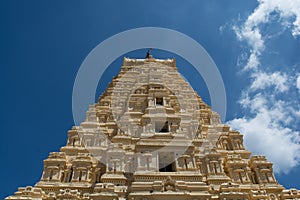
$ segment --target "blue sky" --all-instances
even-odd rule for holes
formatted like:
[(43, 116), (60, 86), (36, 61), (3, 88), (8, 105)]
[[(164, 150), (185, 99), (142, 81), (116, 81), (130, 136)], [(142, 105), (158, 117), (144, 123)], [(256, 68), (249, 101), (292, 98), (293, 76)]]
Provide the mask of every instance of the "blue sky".
[[(211, 56), (218, 67), (224, 81), (227, 97), (227, 113), (226, 120), (233, 128), (238, 129), (244, 134), (246, 147), (255, 153), (267, 155), (268, 159), (274, 162), (277, 180), (286, 187), (300, 187), (300, 167), (299, 120), (300, 110), (299, 105), (300, 77), (300, 0), (282, 0), (240, 1), (236, 0), (220, 1), (215, 0), (173, 1), (142, 1), (138, 0), (126, 1), (81, 1), (73, 0), (57, 1), (22, 1), (6, 0), (0, 2), (1, 35), (0, 39), (1, 93), (1, 141), (0, 152), (2, 156), (0, 168), (1, 185), (0, 198), (13, 194), (19, 186), (34, 185), (42, 175), (43, 161), (51, 151), (57, 151), (66, 144), (67, 132), (73, 125), (72, 110), (72, 90), (77, 71), (85, 58), (92, 49), (107, 38), (125, 30), (141, 27), (162, 27), (179, 31), (189, 36), (201, 44)], [(210, 103), (208, 91), (201, 77), (193, 72), (188, 62), (170, 52), (153, 49), (152, 55), (159, 58), (176, 57), (180, 71), (208, 104)], [(99, 95), (108, 82), (117, 73), (122, 62), (122, 54), (106, 71), (99, 84), (97, 95)], [(136, 50), (123, 56), (144, 57), (146, 50)]]

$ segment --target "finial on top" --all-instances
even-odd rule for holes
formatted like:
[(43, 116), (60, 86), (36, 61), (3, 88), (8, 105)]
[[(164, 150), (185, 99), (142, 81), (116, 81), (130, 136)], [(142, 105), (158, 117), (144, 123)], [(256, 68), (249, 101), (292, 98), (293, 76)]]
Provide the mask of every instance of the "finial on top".
[(150, 53), (152, 49), (153, 48), (149, 48), (146, 54), (146, 58), (148, 59), (152, 58), (152, 55)]

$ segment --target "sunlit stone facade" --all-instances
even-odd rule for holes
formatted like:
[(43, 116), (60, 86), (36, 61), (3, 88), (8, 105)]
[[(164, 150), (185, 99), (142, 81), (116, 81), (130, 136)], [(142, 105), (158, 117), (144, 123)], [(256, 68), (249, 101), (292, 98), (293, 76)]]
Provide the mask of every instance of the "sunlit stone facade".
[(139, 200), (173, 199), (180, 200), (189, 199), (193, 200), (208, 199), (300, 199), (300, 191), (293, 189), (286, 189), (275, 180), (271, 163), (263, 156), (250, 156), (251, 153), (244, 148), (242, 135), (228, 126), (220, 123), (219, 115), (211, 110), (180, 75), (174, 59), (161, 60), (150, 57), (145, 59), (131, 59), (125, 58), (119, 74), (112, 81), (96, 103), (88, 108), (85, 121), (79, 126), (75, 126), (69, 131), (66, 146), (62, 147), (59, 152), (51, 152), (48, 158), (44, 160), (44, 169), (40, 181), (33, 187), (29, 186), (20, 189), (12, 196), (6, 198), (6, 200), (15, 200), (19, 199), (34, 200), (114, 200), (120, 199)]

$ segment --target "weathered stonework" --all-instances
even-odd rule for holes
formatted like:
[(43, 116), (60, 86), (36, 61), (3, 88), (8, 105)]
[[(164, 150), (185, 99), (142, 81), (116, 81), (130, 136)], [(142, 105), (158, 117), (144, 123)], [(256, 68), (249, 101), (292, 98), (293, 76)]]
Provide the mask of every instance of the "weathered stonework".
[(33, 187), (19, 188), (15, 195), (6, 198), (6, 200), (100, 200), (127, 199), (134, 200), (167, 199), (189, 199), (193, 200), (208, 199), (300, 199), (300, 191), (295, 189), (287, 190), (275, 180), (272, 165), (264, 156), (250, 156), (250, 152), (243, 147), (243, 136), (237, 131), (230, 130), (229, 126), (220, 123), (218, 114), (212, 111), (193, 90), (190, 86), (178, 73), (175, 59), (161, 60), (150, 57), (145, 59), (131, 59), (125, 58), (119, 74), (114, 78), (96, 104), (92, 105), (87, 112), (86, 120), (79, 126), (74, 126), (68, 133), (68, 140), (66, 146), (62, 147), (59, 152), (51, 152), (49, 156), (44, 162), (44, 170), (40, 181)]

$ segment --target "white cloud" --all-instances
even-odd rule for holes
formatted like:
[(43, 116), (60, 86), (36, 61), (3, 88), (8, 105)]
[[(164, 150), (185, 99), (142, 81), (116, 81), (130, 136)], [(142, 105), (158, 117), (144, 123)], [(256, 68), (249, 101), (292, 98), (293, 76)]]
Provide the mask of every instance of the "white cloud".
[[(266, 29), (261, 29), (264, 25), (274, 23), (279, 23), (283, 30), (290, 30), (291, 34), (296, 38), (300, 35), (300, 0), (258, 0), (258, 6), (246, 19), (243, 24), (233, 27), (238, 40), (246, 42), (248, 46), (248, 52), (241, 52), (238, 63), (246, 62), (243, 68), (243, 72), (247, 71), (247, 73), (252, 79), (252, 83), (242, 91), (241, 97), (239, 103), (248, 112), (242, 117), (230, 120), (228, 124), (234, 129), (240, 130), (245, 137), (245, 146), (255, 154), (266, 155), (268, 159), (274, 163), (274, 171), (278, 173), (282, 172), (287, 173), (294, 167), (300, 165), (300, 137), (299, 128), (294, 125), (299, 121), (300, 111), (298, 104), (292, 101), (284, 92), (291, 91), (292, 87), (297, 88), (300, 94), (300, 73), (296, 76), (280, 71), (272, 71), (272, 66), (268, 66), (268, 71), (262, 66), (261, 59), (267, 49), (266, 44), (269, 39), (275, 36), (281, 35), (284, 31), (278, 31), (275, 35), (266, 31)], [(291, 81), (296, 79), (296, 84)]]
[[(258, 90), (265, 89), (271, 86), (274, 86), (278, 93), (279, 92), (284, 92), (288, 90), (289, 89), (288, 84), (288, 78), (287, 74), (286, 74), (279, 72), (270, 73), (270, 74), (263, 72), (257, 72), (252, 75), (254, 80), (253, 81), (250, 87), (250, 90)], [(299, 85), (300, 83), (300, 78), (299, 80)]]
[(259, 54), (261, 53), (258, 53), (254, 51), (253, 51), (250, 55), (246, 65), (244, 69), (245, 70), (252, 69), (256, 69), (259, 65)]
[[(285, 124), (289, 124), (292, 119), (289, 115), (289, 112), (284, 108), (286, 107), (285, 102), (276, 100), (272, 98), (266, 99), (263, 94), (258, 94), (250, 100), (249, 99), (247, 107), (254, 116), (254, 117), (245, 117), (234, 119), (228, 122), (232, 129), (236, 129), (240, 131), (244, 134), (244, 141), (246, 148), (250, 150), (255, 155), (266, 155), (268, 159), (274, 163), (274, 170), (277, 174), (282, 172), (287, 173), (294, 167), (298, 165), (300, 161), (300, 137), (299, 132), (293, 130), (285, 127)], [(271, 101), (273, 103), (271, 107), (269, 103)]]
[(296, 81), (296, 86), (300, 94), (300, 74), (298, 74)]
[(252, 46), (253, 50), (253, 53), (255, 53), (259, 54), (264, 48), (264, 42), (262, 38), (262, 36), (259, 29), (254, 27), (245, 26), (241, 29), (239, 29), (235, 27), (234, 29), (236, 32), (237, 36), (239, 40), (246, 40), (248, 44), (248, 45)]
[(265, 155), (267, 159), (274, 163), (274, 173), (288, 173), (291, 169), (299, 164), (300, 154), (300, 150), (299, 145), (294, 142), (294, 137), (298, 137), (299, 132), (294, 132), (288, 128), (276, 127), (276, 124), (266, 122), (268, 119), (269, 115), (264, 115), (267, 113), (258, 113), (256, 117), (248, 119), (246, 118), (241, 118), (230, 121), (230, 126), (241, 131), (244, 135), (244, 141), (246, 148), (252, 152), (252, 155)]
[(259, 64), (259, 57), (265, 48), (264, 42), (264, 36), (261, 32), (260, 25), (268, 23), (272, 21), (271, 14), (275, 12), (280, 15), (280, 22), (284, 28), (288, 28), (292, 25), (292, 29), (291, 31), (293, 36), (296, 37), (300, 35), (300, 0), (258, 0), (259, 4), (252, 14), (248, 16), (248, 17), (244, 24), (240, 27), (234, 26), (233, 29), (236, 34), (238, 39), (242, 41), (246, 41), (251, 49), (251, 53), (245, 66), (245, 69), (256, 69)]

